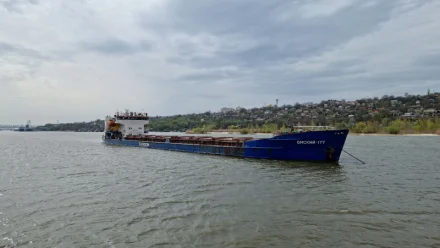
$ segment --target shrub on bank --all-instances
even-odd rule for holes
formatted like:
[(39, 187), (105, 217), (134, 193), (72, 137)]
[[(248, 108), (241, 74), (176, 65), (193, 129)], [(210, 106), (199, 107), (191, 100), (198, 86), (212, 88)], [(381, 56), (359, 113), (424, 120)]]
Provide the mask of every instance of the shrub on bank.
[[(428, 118), (413, 120), (404, 119), (390, 120), (385, 120), (363, 122), (359, 122), (355, 124), (352, 124), (351, 132), (358, 133), (385, 133), (392, 134), (415, 133), (427, 133), (440, 134), (440, 118)], [(274, 123), (267, 123), (260, 126), (255, 126), (251, 125), (246, 128), (241, 128), (233, 125), (229, 126), (229, 131), (237, 131), (241, 134), (268, 133), (273, 133), (289, 131), (289, 129), (284, 125), (279, 128), (278, 124)], [(215, 129), (215, 125), (208, 125), (200, 127), (192, 129), (192, 133), (199, 133), (204, 134)], [(338, 122), (339, 127), (342, 125)]]
[(393, 126), (388, 126), (386, 129), (389, 134), (399, 134), (400, 131), (397, 127)]
[(437, 133), (440, 129), (440, 118), (434, 118), (436, 119), (428, 118), (423, 119), (413, 120), (399, 119), (392, 121), (386, 122), (382, 121), (381, 124), (377, 121), (361, 122), (358, 123), (352, 127), (351, 131), (355, 133), (387, 133), (391, 134), (412, 133)]

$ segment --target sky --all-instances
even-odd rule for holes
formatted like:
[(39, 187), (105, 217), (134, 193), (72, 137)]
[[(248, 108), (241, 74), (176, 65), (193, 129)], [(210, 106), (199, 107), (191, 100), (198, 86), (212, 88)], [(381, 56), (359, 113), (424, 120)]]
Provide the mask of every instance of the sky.
[(353, 100), (366, 97), (380, 97), (384, 95), (423, 94), (429, 89), (440, 92), (440, 0), (273, 0), (269, 1), (233, 0), (126, 0), (122, 1), (92, 0), (65, 1), (61, 0), (0, 0), (0, 124), (24, 124), (29, 119), (34, 124), (57, 123), (95, 120), (125, 109), (148, 112), (150, 116), (158, 116), (216, 111), (223, 107), (260, 107), (266, 104), (274, 104), (277, 98), (280, 105), (335, 99)]

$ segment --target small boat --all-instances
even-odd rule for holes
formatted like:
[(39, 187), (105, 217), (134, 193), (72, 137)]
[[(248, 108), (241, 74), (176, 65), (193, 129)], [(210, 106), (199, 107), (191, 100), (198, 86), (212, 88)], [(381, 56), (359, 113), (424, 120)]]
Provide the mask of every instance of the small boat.
[(331, 127), (323, 126), (295, 126), (291, 132), (278, 133), (269, 138), (239, 137), (223, 137), (188, 135), (152, 135), (148, 134), (148, 130), (149, 118), (147, 113), (126, 112), (122, 113), (117, 112), (115, 115), (106, 117), (104, 134), (102, 137), (104, 143), (110, 145), (115, 145), (184, 152), (206, 154), (230, 156), (246, 158), (279, 160), (298, 161), (329, 162), (338, 162), (346, 140), (349, 130), (347, 129), (335, 129)]

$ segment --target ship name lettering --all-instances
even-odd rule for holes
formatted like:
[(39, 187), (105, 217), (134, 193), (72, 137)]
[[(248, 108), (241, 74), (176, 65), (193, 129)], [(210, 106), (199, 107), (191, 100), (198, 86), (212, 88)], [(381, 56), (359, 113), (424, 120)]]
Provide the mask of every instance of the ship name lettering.
[(143, 142), (139, 142), (139, 146), (142, 147), (149, 147), (149, 143)]
[(311, 145), (316, 144), (325, 144), (325, 140), (318, 140), (320, 141), (312, 140), (303, 140), (301, 141), (297, 141), (297, 144), (301, 145), (303, 144), (307, 144)]

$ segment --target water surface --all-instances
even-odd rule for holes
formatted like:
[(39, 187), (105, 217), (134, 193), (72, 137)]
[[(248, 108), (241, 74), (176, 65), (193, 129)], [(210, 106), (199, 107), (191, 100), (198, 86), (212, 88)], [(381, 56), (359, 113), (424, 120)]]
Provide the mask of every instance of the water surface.
[(387, 137), (349, 136), (345, 149), (367, 163), (363, 164), (343, 153), (340, 165), (330, 165), (245, 159), (136, 148), (106, 146), (101, 144), (101, 133), (80, 133), (46, 132), (24, 133), (1, 131), (0, 139), (0, 247), (440, 247), (440, 137)]

